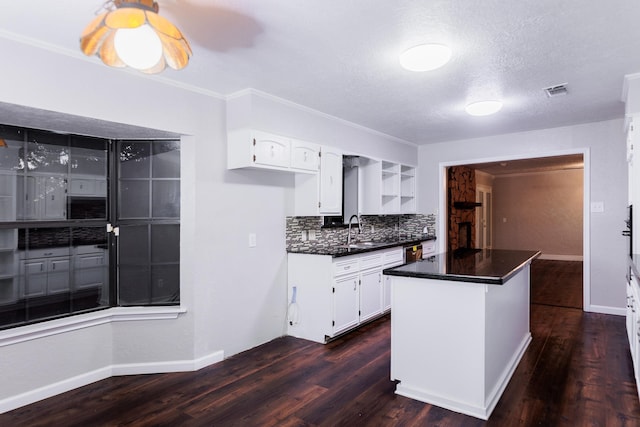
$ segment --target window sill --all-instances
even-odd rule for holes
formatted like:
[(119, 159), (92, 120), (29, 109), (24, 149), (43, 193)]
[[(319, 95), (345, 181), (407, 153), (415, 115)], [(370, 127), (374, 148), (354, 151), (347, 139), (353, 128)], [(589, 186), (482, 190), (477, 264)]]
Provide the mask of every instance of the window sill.
[(179, 306), (165, 306), (163, 307), (116, 307), (90, 313), (72, 316), (8, 330), (0, 331), (0, 347), (6, 346), (81, 329), (119, 321), (157, 320), (174, 319), (187, 312), (186, 308)]

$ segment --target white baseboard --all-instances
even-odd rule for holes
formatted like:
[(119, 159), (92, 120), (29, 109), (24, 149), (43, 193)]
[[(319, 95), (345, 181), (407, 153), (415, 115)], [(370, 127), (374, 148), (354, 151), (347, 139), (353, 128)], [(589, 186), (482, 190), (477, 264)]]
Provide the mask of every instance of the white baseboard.
[(538, 258), (538, 259), (547, 260), (570, 261), (583, 261), (583, 256), (581, 255), (568, 255), (550, 254), (546, 254), (542, 253)]
[(112, 365), (89, 372), (51, 384), (14, 396), (0, 400), (0, 414), (86, 385), (114, 376), (177, 372), (195, 371), (223, 360), (224, 356), (224, 351), (217, 351), (198, 359), (177, 361)]
[(617, 315), (622, 316), (626, 316), (626, 308), (615, 307), (595, 305), (589, 305), (591, 306), (585, 307), (584, 311), (605, 314)]

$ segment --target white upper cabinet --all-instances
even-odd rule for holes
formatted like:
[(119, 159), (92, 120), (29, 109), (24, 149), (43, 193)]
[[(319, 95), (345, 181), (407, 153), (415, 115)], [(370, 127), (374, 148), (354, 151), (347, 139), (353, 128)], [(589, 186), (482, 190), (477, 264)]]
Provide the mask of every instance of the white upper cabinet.
[(227, 165), (229, 169), (253, 167), (271, 169), (288, 170), (291, 162), (291, 139), (286, 137), (256, 130), (250, 129), (237, 129), (228, 133)]
[(291, 168), (297, 171), (301, 171), (318, 172), (320, 161), (320, 146), (306, 141), (291, 139)]
[(326, 147), (322, 150), (320, 164), (320, 198), (319, 213), (323, 215), (339, 215), (342, 211), (342, 152), (328, 147)]
[(319, 173), (315, 174), (295, 174), (294, 216), (340, 215), (342, 211), (342, 152), (330, 147), (322, 146), (319, 157), (320, 161)]
[(290, 139), (263, 132), (255, 131), (252, 139), (253, 149), (253, 155), (252, 159), (255, 164), (259, 165), (279, 167), (287, 168), (290, 164), (290, 149), (291, 143)]

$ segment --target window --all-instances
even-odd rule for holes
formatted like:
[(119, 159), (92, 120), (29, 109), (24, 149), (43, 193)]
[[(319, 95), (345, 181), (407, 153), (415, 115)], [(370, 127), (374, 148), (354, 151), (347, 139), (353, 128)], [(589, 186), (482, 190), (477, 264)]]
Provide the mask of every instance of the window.
[(130, 141), (118, 142), (119, 175), (118, 188), (119, 199), (117, 216), (119, 225), (119, 250), (118, 265), (119, 275), (118, 300), (119, 305), (162, 304), (179, 303), (180, 171), (180, 156), (179, 143), (175, 141), (149, 142)]
[[(0, 125), (0, 329), (12, 327), (119, 305), (160, 305), (179, 304), (180, 166), (179, 141), (115, 141)], [(107, 230), (108, 224), (119, 230), (119, 237)]]

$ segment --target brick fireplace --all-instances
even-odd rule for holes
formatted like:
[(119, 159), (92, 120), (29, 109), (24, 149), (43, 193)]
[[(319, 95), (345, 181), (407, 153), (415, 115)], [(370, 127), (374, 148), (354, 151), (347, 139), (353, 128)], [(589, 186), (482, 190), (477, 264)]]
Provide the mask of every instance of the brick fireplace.
[(465, 166), (448, 167), (447, 193), (448, 201), (448, 251), (452, 252), (458, 249), (466, 249), (475, 248), (475, 226), (476, 222), (475, 207), (476, 193), (475, 170)]

